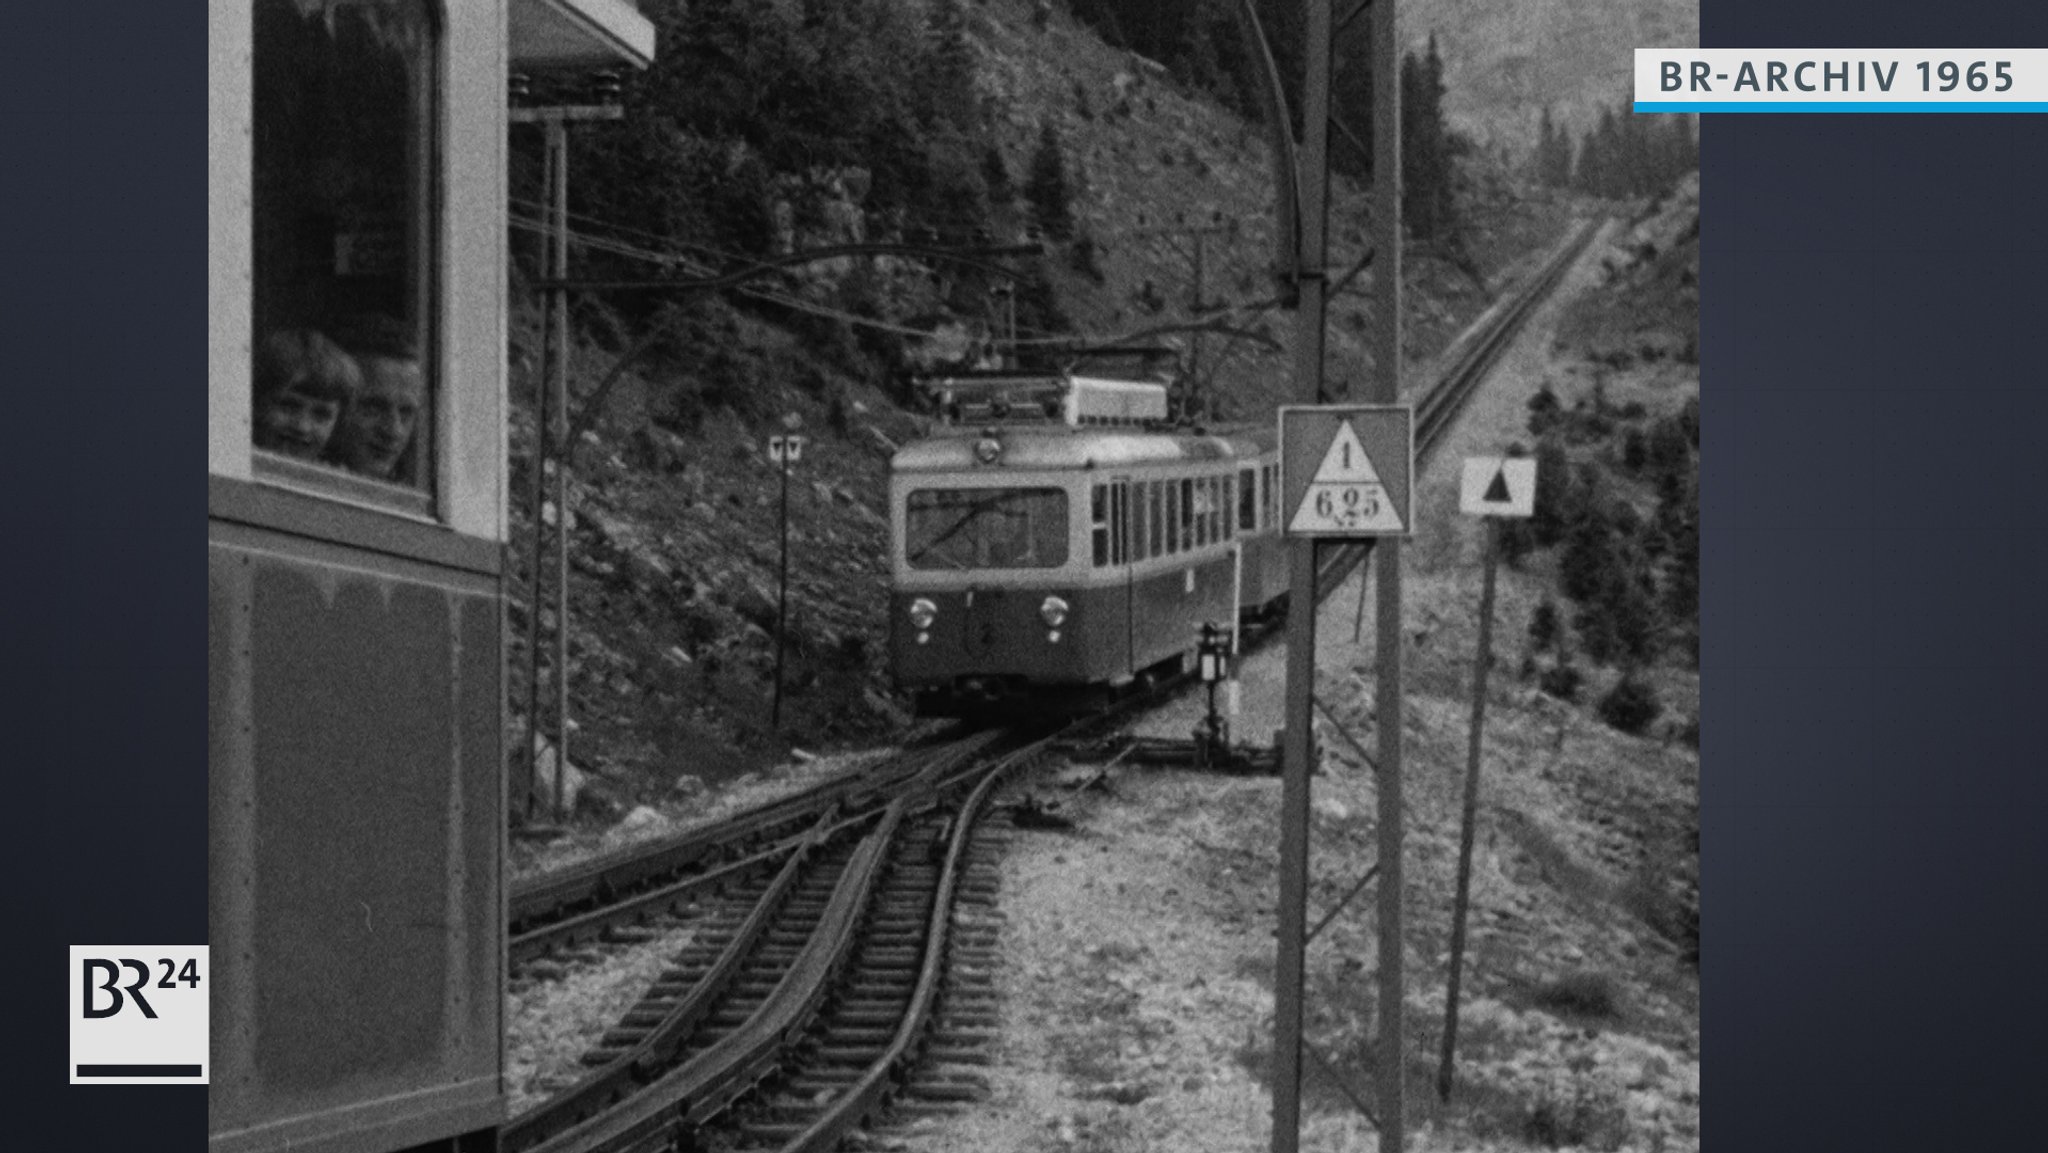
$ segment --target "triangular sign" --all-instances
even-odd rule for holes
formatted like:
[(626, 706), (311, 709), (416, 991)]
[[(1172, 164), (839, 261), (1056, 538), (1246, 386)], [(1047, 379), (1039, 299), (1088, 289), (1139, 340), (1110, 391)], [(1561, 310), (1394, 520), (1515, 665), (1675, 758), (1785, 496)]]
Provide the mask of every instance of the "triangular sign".
[(1460, 485), (1459, 507), (1461, 512), (1477, 516), (1530, 517), (1534, 511), (1536, 461), (1532, 458), (1472, 457), (1464, 459)]
[(1380, 483), (1380, 478), (1364, 449), (1350, 421), (1342, 422), (1311, 482), (1313, 484), (1338, 483)]
[(1495, 475), (1484, 495), (1483, 500), (1488, 503), (1509, 503), (1513, 499), (1508, 486), (1504, 466)]
[(1405, 530), (1392, 498), (1356, 434), (1350, 420), (1342, 422), (1289, 524), (1289, 532), (1363, 533), (1401, 533)]

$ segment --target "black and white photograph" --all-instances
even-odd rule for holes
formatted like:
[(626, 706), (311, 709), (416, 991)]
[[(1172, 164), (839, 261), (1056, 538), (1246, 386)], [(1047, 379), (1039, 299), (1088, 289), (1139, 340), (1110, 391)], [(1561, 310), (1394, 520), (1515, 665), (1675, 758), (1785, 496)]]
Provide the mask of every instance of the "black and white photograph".
[(1699, 46), (1696, 0), (211, 0), (208, 55), (207, 1121), (211, 1153), (595, 1153), (599, 1151), (1686, 1151), (1701, 1144), (1701, 118), (1634, 110), (1634, 50)]

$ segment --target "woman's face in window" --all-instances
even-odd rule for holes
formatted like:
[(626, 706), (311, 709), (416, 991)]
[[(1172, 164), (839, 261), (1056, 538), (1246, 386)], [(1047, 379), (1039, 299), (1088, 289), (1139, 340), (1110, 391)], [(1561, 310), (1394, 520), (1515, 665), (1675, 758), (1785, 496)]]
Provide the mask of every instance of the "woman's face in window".
[(262, 397), (256, 417), (254, 435), (258, 447), (301, 459), (318, 459), (335, 430), (342, 409), (341, 401), (308, 394), (295, 386), (288, 386)]
[(365, 358), (362, 363), (364, 380), (362, 389), (343, 413), (335, 440), (338, 458), (347, 467), (374, 477), (391, 479), (410, 446), (424, 398), (424, 388), (417, 362), (387, 358)]

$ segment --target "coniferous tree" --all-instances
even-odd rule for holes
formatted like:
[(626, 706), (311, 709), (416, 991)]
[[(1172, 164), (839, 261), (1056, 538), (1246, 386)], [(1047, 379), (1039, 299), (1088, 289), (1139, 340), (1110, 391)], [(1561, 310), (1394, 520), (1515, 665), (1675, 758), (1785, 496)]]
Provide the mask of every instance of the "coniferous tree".
[(1562, 445), (1554, 438), (1544, 437), (1539, 441), (1536, 453), (1537, 465), (1537, 483), (1531, 527), (1537, 544), (1543, 547), (1555, 545), (1563, 539), (1569, 527), (1571, 476), (1569, 459)]
[(1603, 108), (1599, 125), (1583, 137), (1571, 183), (1583, 191), (1605, 197), (1643, 196), (1659, 193), (1698, 164), (1697, 144), (1689, 117), (1671, 117), (1665, 126), (1631, 112), (1626, 101), (1616, 108)]
[(1563, 188), (1571, 185), (1573, 149), (1568, 132), (1554, 121), (1549, 106), (1544, 106), (1539, 126), (1539, 136), (1535, 157), (1535, 168), (1538, 181), (1546, 187)]
[(1641, 677), (1637, 669), (1631, 668), (1598, 703), (1597, 710), (1604, 721), (1612, 727), (1629, 734), (1641, 734), (1662, 711), (1662, 706), (1653, 687)]
[(1450, 238), (1454, 230), (1453, 142), (1443, 120), (1442, 100), (1445, 90), (1442, 80), (1443, 64), (1434, 35), (1430, 36), (1425, 56), (1404, 53), (1401, 68), (1401, 95), (1402, 213), (1409, 232), (1418, 239), (1437, 240)]

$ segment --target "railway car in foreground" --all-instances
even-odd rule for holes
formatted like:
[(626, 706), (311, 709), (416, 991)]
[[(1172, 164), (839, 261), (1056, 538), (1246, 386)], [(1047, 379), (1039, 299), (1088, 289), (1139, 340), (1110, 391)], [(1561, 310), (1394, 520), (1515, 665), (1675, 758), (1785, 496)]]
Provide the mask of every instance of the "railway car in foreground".
[(507, 435), (505, 281), (507, 78), (513, 67), (646, 64), (654, 29), (622, 0), (210, 0), (208, 693), (211, 1021), (209, 1144), (214, 1153), (494, 1150), (506, 1102), (502, 1065), (504, 784), (502, 651)]
[(931, 436), (902, 447), (892, 460), (890, 493), (892, 590), (889, 612), (892, 666), (898, 686), (912, 693), (922, 715), (962, 715), (1093, 699), (1191, 662), (1203, 622), (1227, 626), (1280, 605), (1288, 586), (1276, 525), (1277, 460), (1274, 428), (1195, 430), (1168, 427), (1164, 384), (1054, 375), (988, 374), (944, 380), (935, 385), (944, 422)]

